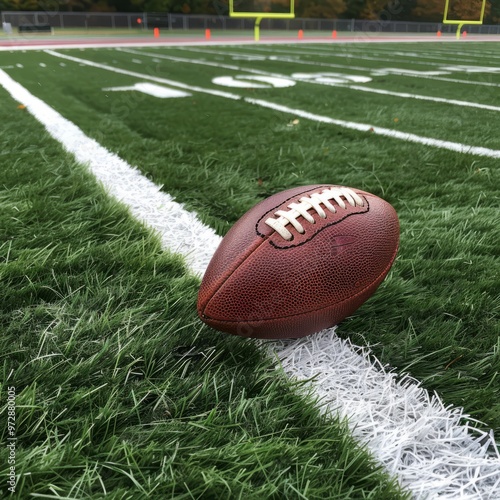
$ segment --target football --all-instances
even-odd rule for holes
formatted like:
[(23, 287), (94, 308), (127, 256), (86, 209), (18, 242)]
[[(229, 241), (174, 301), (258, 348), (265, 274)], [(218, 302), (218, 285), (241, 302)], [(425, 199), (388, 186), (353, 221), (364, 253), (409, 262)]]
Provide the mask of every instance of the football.
[(211, 327), (234, 335), (269, 339), (302, 337), (335, 325), (354, 312), (372, 295), (388, 273), (396, 257), (399, 241), (399, 224), (396, 212), (390, 204), (377, 196), (358, 189), (334, 185), (313, 185), (290, 189), (276, 194), (260, 202), (240, 218), (225, 236), (210, 262), (200, 286), (197, 306), (199, 317)]

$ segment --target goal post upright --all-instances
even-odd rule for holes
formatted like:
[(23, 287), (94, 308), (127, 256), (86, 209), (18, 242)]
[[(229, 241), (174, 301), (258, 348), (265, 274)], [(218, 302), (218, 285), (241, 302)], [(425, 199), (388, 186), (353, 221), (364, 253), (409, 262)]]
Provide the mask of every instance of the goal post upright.
[(290, 0), (290, 8), (289, 12), (282, 13), (274, 12), (268, 12), (236, 11), (234, 9), (234, 0), (229, 0), (229, 16), (236, 18), (255, 18), (254, 31), (254, 37), (255, 41), (260, 41), (260, 24), (262, 20), (266, 18), (273, 19), (291, 19), (295, 17), (294, 4), (295, 0)]
[(457, 24), (456, 38), (460, 40), (461, 31), (462, 27), (467, 24), (474, 25), (482, 25), (483, 23), (484, 16), (486, 4), (486, 0), (482, 0), (482, 2), (479, 20), (452, 19), (448, 19), (449, 10), (449, 6), (450, 0), (445, 0), (445, 6), (443, 18), (443, 24)]

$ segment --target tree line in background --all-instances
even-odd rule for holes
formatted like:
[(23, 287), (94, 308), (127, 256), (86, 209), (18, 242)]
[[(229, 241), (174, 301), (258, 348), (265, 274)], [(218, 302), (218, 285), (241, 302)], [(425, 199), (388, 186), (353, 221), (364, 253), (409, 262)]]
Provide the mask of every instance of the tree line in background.
[[(296, 17), (317, 18), (349, 18), (388, 21), (405, 21), (438, 22), (443, 18), (445, 0), (295, 0), (295, 9)], [(114, 12), (165, 12), (174, 13), (228, 15), (228, 0), (41, 0), (0, 0), (0, 11), (35, 11)], [(471, 20), (479, 18), (482, 0), (450, 0), (449, 18)], [(264, 11), (282, 11), (290, 5), (290, 0), (234, 0), (235, 6), (252, 3)], [(500, 0), (486, 0), (485, 24), (492, 24), (500, 22)]]

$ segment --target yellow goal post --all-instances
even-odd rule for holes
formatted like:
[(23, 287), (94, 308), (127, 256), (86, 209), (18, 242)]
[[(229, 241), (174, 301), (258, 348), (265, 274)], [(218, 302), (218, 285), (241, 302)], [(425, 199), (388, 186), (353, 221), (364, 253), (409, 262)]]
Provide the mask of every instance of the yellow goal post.
[(448, 18), (449, 12), (449, 6), (450, 0), (446, 0), (443, 20), (443, 24), (457, 24), (457, 29), (456, 36), (459, 40), (461, 34), (461, 30), (463, 26), (467, 24), (474, 25), (482, 25), (483, 23), (484, 16), (486, 4), (486, 0), (482, 0), (482, 2), (479, 20), (451, 19)]
[(295, 13), (294, 6), (295, 0), (290, 0), (290, 8), (288, 12), (279, 13), (277, 12), (268, 12), (246, 11), (239, 11), (234, 9), (234, 4), (235, 0), (229, 0), (229, 16), (236, 18), (255, 18), (254, 33), (254, 39), (259, 42), (260, 36), (260, 24), (261, 20), (265, 18), (274, 19), (291, 19), (295, 17)]

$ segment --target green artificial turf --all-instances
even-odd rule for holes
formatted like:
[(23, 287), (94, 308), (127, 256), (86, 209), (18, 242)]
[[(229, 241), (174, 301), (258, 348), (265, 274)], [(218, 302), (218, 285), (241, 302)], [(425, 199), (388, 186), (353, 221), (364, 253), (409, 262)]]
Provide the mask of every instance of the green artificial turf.
[[(0, 113), (0, 284), (0, 368), (1, 372), (0, 491), (7, 496), (10, 450), (5, 446), (9, 437), (15, 436), (14, 464), (17, 481), (14, 498), (111, 498), (115, 499), (168, 498), (277, 498), (317, 499), (332, 498), (407, 498), (399, 487), (351, 437), (346, 423), (321, 414), (312, 396), (299, 384), (290, 382), (254, 342), (216, 333), (197, 320), (195, 304), (199, 281), (188, 272), (181, 258), (163, 251), (157, 238), (131, 217), (124, 207), (110, 199), (92, 177), (54, 142), (37, 122), (2, 90)], [(8, 394), (15, 393), (15, 429), (7, 427)]]
[[(341, 184), (364, 189), (385, 198), (397, 209), (401, 226), (400, 252), (391, 272), (374, 296), (338, 328), (338, 334), (370, 349), (383, 363), (414, 376), (446, 403), (460, 407), (498, 433), (500, 426), (499, 280), (500, 203), (498, 160), (454, 152), (319, 123), (248, 104), (195, 92), (188, 98), (161, 100), (135, 92), (104, 92), (107, 87), (132, 85), (142, 79), (84, 66), (42, 53), (5, 54), (5, 64), (24, 64), (5, 71), (105, 146), (132, 164), (223, 235), (242, 214), (261, 199), (289, 187), (319, 183)], [(33, 378), (45, 376), (47, 362), (62, 367), (71, 358), (67, 389), (89, 380), (80, 393), (113, 436), (122, 434), (114, 429), (141, 428), (141, 432), (160, 432), (162, 447), (173, 441), (154, 426), (159, 412), (178, 410), (182, 429), (187, 410), (196, 419), (185, 449), (181, 445), (172, 466), (167, 458), (163, 471), (171, 467), (187, 478), (196, 463), (204, 485), (214, 485), (214, 495), (227, 490), (252, 496), (254, 481), (234, 466), (234, 456), (247, 456), (247, 446), (260, 448), (267, 458), (254, 468), (263, 482), (255, 492), (278, 496), (297, 488), (308, 498), (324, 498), (325, 481), (309, 474), (343, 469), (337, 464), (322, 465), (336, 445), (328, 447), (329, 425), (292, 392), (273, 390), (277, 373), (250, 342), (227, 338), (200, 326), (193, 312), (197, 283), (185, 274), (181, 261), (163, 254), (155, 240), (110, 201), (95, 203), (87, 190), (83, 196), (87, 208), (58, 208), (44, 192), (62, 175), (51, 160), (45, 168), (30, 166), (34, 155), (43, 166), (46, 144), (39, 133), (18, 132), (7, 183), (8, 203), (26, 215), (3, 220), (14, 234), (23, 220), (49, 225), (34, 232), (30, 227), (19, 250), (12, 239), (4, 243), (11, 269), (26, 277), (10, 290), (6, 311), (11, 316), (27, 300), (6, 345), (23, 340), (15, 355), (24, 360), (30, 338)], [(183, 63), (107, 49), (59, 52), (136, 72), (265, 100), (328, 116), (456, 142), (499, 149), (499, 113), (302, 83), (286, 89), (231, 89), (214, 86), (211, 77), (245, 73)], [(205, 49), (156, 48), (155, 54), (207, 60), (283, 74), (328, 71), (363, 74), (386, 67), (432, 71), (443, 65), (460, 64), (496, 67), (495, 43), (435, 44), (259, 47), (209, 48), (229, 55), (214, 54)], [(495, 87), (394, 75), (373, 77), (374, 88), (500, 105)], [(282, 439), (306, 451), (299, 473), (271, 467), (288, 417), (295, 432), (308, 427), (311, 447), (297, 434)], [(455, 72), (445, 78), (500, 85), (500, 74)], [(122, 450), (121, 463), (130, 462), (133, 477), (143, 470), (114, 439), (96, 462), (115, 460), (108, 450)], [(233, 59), (232, 55), (286, 55), (317, 63), (317, 66), (273, 59), (248, 61)], [(302, 486), (274, 492), (264, 479), (271, 472), (281, 486), (302, 477)], [(10, 123), (26, 119), (12, 102), (5, 119)], [(76, 399), (57, 408), (50, 418), (66, 419), (63, 407), (80, 409)], [(91, 189), (92, 181), (71, 181), (70, 193)], [(262, 417), (250, 437), (246, 435), (248, 418), (256, 412)], [(198, 352), (196, 359), (174, 356), (179, 346)], [(211, 413), (222, 393), (223, 423), (215, 425), (219, 416)], [(314, 425), (294, 420), (298, 408), (314, 419)], [(132, 395), (123, 382), (137, 379), (144, 385)], [(41, 430), (46, 409), (38, 408), (33, 426)], [(227, 448), (212, 436), (226, 434), (235, 429)], [(110, 380), (116, 369), (119, 389), (111, 385), (86, 394)], [(364, 71), (324, 67), (324, 63), (369, 68)], [(86, 444), (90, 420), (75, 434)], [(250, 374), (267, 377), (255, 392)], [(202, 457), (190, 450), (195, 430)], [(353, 499), (369, 493), (371, 485), (352, 491)], [(280, 409), (260, 411), (274, 397)], [(212, 461), (219, 449), (228, 450), (222, 462)], [(168, 393), (180, 384), (180, 403)], [(325, 452), (307, 466), (317, 446)], [(39, 400), (56, 400), (57, 393), (50, 391)], [(11, 138), (2, 150), (4, 156), (13, 148)], [(98, 421), (97, 441), (106, 443)], [(271, 449), (259, 442), (263, 435), (272, 442)], [(60, 304), (39, 312), (40, 303)], [(80, 354), (65, 354), (66, 342)], [(48, 356), (56, 346), (64, 356)], [(54, 344), (53, 328), (63, 341)], [(51, 189), (59, 196), (65, 191), (58, 186)], [(82, 476), (88, 480), (93, 461)], [(195, 370), (184, 385), (182, 376)], [(31, 186), (21, 189), (19, 177)], [(65, 201), (76, 204), (74, 193)], [(162, 453), (150, 451), (155, 461)], [(115, 223), (121, 215), (123, 230)], [(60, 297), (70, 297), (71, 307)], [(114, 409), (103, 410), (107, 401)]]
[[(194, 92), (190, 98), (161, 100), (135, 92), (109, 92), (101, 89), (132, 84), (140, 79), (66, 61), (44, 53), (10, 55), (12, 62), (22, 60), (25, 67), (7, 71), (98, 141), (141, 170), (222, 234), (254, 203), (276, 192), (297, 185), (332, 183), (362, 188), (385, 198), (396, 207), (401, 223), (401, 245), (398, 261), (377, 294), (339, 329), (339, 333), (369, 345), (381, 360), (424, 381), (427, 388), (438, 391), (446, 404), (465, 405), (466, 411), (495, 429), (500, 428), (500, 388), (495, 379), (500, 366), (498, 355), (499, 201), (497, 160), (452, 152), (315, 122), (236, 101)], [(498, 113), (460, 108), (447, 104), (355, 93), (350, 90), (303, 83), (287, 89), (218, 89), (332, 116), (468, 144), (497, 147)], [(214, 74), (237, 74), (230, 70), (168, 61), (114, 50), (59, 51), (131, 71), (215, 89), (210, 80)], [(376, 44), (330, 50), (324, 46), (306, 48), (261, 46), (215, 50), (246, 54), (285, 54), (325, 63), (345, 59), (347, 53), (358, 53), (363, 66), (413, 68), (407, 57), (391, 55), (394, 46)], [(226, 64), (246, 65), (280, 73), (305, 70), (298, 62), (234, 60), (232, 55), (203, 54), (204, 49), (163, 49), (154, 51), (160, 56), (204, 57)], [(471, 102), (483, 88), (443, 82), (414, 78), (417, 93), (463, 99), (469, 92)], [(397, 51), (433, 53), (438, 47), (442, 64), (457, 63), (454, 44), (408, 44)], [(388, 79), (394, 86), (406, 84), (408, 76), (375, 77), (373, 82), (382, 87)], [(484, 51), (487, 59), (495, 45), (487, 44), (459, 45), (461, 51)], [(484, 73), (456, 74), (452, 78), (483, 82)], [(389, 52), (382, 58), (393, 62), (367, 60), (371, 50)], [(500, 75), (489, 73), (488, 80), (500, 82)], [(312, 71), (324, 71), (324, 67), (308, 67)], [(420, 64), (417, 69), (437, 69)]]

